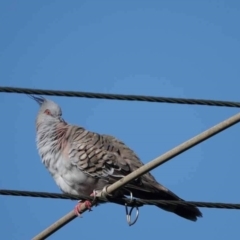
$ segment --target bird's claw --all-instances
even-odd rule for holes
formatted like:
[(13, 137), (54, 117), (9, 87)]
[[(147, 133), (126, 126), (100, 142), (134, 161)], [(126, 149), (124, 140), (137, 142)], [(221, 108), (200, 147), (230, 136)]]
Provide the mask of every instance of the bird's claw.
[[(82, 206), (83, 203), (85, 205), (85, 209), (86, 208), (90, 211), (92, 211), (91, 206), (92, 208), (92, 203), (88, 200), (84, 200), (86, 201), (79, 201), (77, 205), (75, 206), (74, 211), (77, 216), (81, 216)], [(89, 195), (93, 197), (93, 201), (92, 202), (96, 201), (97, 196), (98, 192), (95, 190), (94, 189), (92, 194)], [(95, 204), (97, 205), (96, 202)]]
[(85, 205), (85, 209), (86, 208), (90, 211), (92, 211), (91, 206), (92, 208), (92, 205), (90, 201), (88, 200), (84, 201), (79, 201), (77, 205), (75, 206), (74, 211), (75, 213), (78, 217), (81, 216), (82, 208), (83, 203)]

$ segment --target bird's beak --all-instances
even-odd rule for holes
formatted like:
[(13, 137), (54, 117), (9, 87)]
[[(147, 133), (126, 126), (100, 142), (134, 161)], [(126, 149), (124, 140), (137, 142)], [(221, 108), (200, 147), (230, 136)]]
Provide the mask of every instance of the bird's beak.
[(41, 96), (28, 95), (30, 98), (34, 100), (41, 106), (42, 104), (45, 100), (46, 99)]

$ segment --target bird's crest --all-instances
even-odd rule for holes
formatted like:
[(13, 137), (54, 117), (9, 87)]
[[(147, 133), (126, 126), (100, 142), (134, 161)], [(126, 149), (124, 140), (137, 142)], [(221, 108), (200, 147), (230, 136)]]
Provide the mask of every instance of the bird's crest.
[(29, 95), (31, 94), (27, 95), (32, 99), (36, 101), (40, 106), (42, 105), (45, 100), (46, 102), (46, 99), (45, 98), (41, 96), (39, 96)]

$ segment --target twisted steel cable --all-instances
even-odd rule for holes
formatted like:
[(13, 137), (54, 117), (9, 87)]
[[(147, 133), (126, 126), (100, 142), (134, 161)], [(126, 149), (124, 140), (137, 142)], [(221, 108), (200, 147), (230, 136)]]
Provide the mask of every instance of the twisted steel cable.
[(10, 93), (29, 94), (59, 96), (72, 97), (91, 98), (102, 99), (115, 100), (138, 101), (165, 103), (179, 104), (200, 105), (214, 106), (225, 107), (235, 107), (240, 108), (240, 102), (226, 101), (200, 99), (182, 98), (159, 97), (154, 96), (134, 95), (115, 94), (97, 93), (89, 92), (69, 91), (51, 90), (35, 89), (27, 88), (7, 87), (0, 87), (0, 92)]
[[(187, 201), (181, 202), (179, 201), (161, 200), (136, 199), (132, 202), (132, 200), (128, 198), (114, 199), (109, 198), (109, 202), (124, 205), (126, 204), (131, 206), (131, 205), (135, 206), (152, 205), (157, 205), (155, 204), (162, 205), (177, 205), (192, 206), (208, 208), (227, 209), (232, 209), (239, 210), (240, 208), (240, 204), (231, 203), (209, 202)], [(42, 198), (63, 199), (77, 200), (81, 199), (86, 200), (93, 200), (93, 197), (84, 195), (81, 195), (77, 196), (57, 193), (41, 192), (28, 191), (10, 190), (0, 189), (0, 195), (11, 196), (37, 197)], [(103, 200), (101, 199), (101, 201), (105, 201)]]

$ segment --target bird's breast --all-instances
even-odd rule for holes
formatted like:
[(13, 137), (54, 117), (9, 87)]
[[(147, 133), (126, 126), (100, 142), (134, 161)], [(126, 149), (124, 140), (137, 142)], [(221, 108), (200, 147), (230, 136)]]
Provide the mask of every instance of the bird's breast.
[(59, 138), (54, 135), (57, 132), (45, 131), (43, 135), (39, 134), (37, 140), (38, 149), (43, 163), (50, 173), (54, 179), (56, 183), (64, 193), (75, 194), (80, 193), (89, 195), (95, 189), (100, 187), (98, 179), (92, 177), (81, 171), (81, 169), (74, 164), (72, 164), (72, 160), (69, 154), (69, 144), (64, 137)]
[[(76, 194), (80, 193), (89, 195), (90, 194), (91, 194), (93, 189), (88, 187), (90, 186), (94, 186), (97, 180), (89, 176), (82, 171), (74, 165), (71, 162), (67, 154), (67, 148), (66, 148), (61, 152), (57, 153), (53, 151), (44, 151), (45, 154), (43, 156), (42, 161), (54, 179), (56, 183), (59, 187), (64, 193), (72, 194)], [(43, 149), (46, 150), (48, 149)]]

